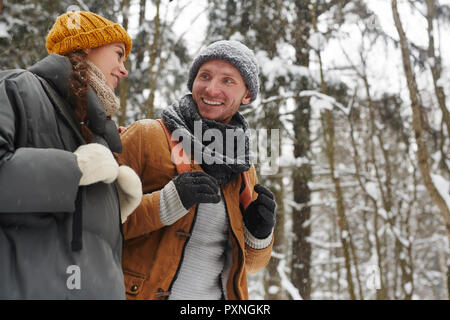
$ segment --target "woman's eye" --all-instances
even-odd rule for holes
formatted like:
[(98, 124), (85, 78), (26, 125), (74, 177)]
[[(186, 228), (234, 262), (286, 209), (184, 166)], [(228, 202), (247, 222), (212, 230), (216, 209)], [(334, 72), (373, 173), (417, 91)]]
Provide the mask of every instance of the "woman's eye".
[(231, 79), (226, 79), (223, 81), (227, 84), (232, 84), (233, 82), (233, 80)]

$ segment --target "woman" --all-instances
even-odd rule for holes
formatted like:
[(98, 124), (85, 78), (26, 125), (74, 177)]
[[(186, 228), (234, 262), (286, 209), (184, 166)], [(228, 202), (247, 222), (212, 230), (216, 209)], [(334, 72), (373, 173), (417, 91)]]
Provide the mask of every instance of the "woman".
[(121, 265), (122, 241), (121, 224), (139, 203), (142, 191), (139, 179), (130, 168), (117, 165), (112, 152), (121, 152), (121, 144), (117, 129), (111, 117), (120, 107), (113, 90), (127, 73), (123, 63), (129, 54), (132, 46), (131, 38), (121, 26), (91, 12), (71, 12), (59, 16), (47, 37), (46, 48), (50, 55), (26, 70), (8, 70), (0, 73), (0, 299), (124, 299), (125, 295)]

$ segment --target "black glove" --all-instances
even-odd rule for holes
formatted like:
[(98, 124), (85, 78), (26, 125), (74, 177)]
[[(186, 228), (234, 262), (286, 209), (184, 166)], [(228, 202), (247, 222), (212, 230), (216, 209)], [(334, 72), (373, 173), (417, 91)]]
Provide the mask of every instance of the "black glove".
[(252, 235), (259, 239), (263, 239), (267, 238), (270, 234), (275, 224), (275, 216), (276, 204), (274, 196), (270, 190), (261, 185), (258, 184), (254, 186), (254, 190), (258, 193), (257, 199), (250, 203), (250, 204), (244, 212), (243, 214), (243, 218), (245, 225)]
[(180, 199), (183, 205), (188, 211), (193, 205), (201, 203), (216, 203), (220, 202), (221, 198), (219, 194), (219, 187), (215, 178), (201, 171), (192, 171), (183, 173), (174, 178), (173, 181)]

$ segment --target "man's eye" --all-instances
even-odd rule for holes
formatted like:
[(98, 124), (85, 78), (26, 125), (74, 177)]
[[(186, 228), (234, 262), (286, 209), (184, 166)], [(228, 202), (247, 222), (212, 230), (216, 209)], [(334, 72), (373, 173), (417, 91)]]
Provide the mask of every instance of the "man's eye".
[(232, 84), (233, 82), (233, 80), (231, 79), (226, 79), (223, 81), (227, 84)]

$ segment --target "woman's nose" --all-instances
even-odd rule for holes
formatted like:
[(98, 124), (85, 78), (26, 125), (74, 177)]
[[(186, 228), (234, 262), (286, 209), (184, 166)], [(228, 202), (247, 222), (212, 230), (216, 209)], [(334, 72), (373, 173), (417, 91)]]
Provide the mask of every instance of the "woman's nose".
[(124, 65), (124, 63), (122, 62), (119, 68), (119, 70), (121, 77), (126, 77), (128, 76), (128, 72)]

